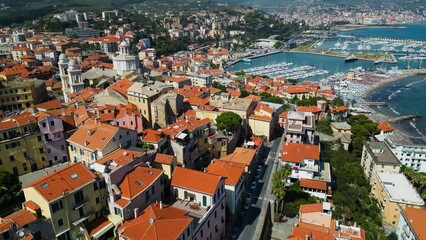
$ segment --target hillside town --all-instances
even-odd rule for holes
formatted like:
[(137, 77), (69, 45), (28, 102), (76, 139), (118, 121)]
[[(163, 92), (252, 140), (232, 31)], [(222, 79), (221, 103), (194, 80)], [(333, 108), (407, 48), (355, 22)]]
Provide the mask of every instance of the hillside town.
[[(156, 16), (151, 27), (142, 26), (135, 17), (119, 10), (104, 11), (100, 14), (70, 10), (52, 15), (50, 21), (71, 22), (71, 26), (59, 32), (43, 29), (44, 20), (33, 20), (33, 28), (12, 26), (0, 28), (0, 211), (0, 239), (24, 240), (37, 239), (147, 239), (190, 239), (194, 240), (239, 239), (326, 239), (349, 240), (389, 239), (392, 234), (398, 239), (426, 239), (425, 216), (426, 182), (418, 174), (426, 173), (426, 137), (413, 137), (397, 129), (389, 122), (372, 121), (366, 115), (352, 112), (353, 104), (343, 100), (336, 91), (313, 82), (228, 71), (228, 64), (242, 57), (240, 49), (251, 36), (244, 24), (253, 10), (243, 8), (239, 13), (202, 11), (195, 13), (169, 12)], [(358, 23), (382, 21), (382, 12), (375, 16), (344, 13)], [(257, 40), (256, 53), (265, 54), (276, 49), (271, 45), (260, 47)], [(402, 13), (388, 21), (416, 20)], [(290, 16), (270, 20), (285, 24)], [(347, 17), (329, 21), (348, 21)]]

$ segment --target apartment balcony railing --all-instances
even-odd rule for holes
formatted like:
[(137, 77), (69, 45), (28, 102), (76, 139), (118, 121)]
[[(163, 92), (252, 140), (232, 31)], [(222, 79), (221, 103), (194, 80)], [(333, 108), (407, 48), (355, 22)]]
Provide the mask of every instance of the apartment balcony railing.
[(75, 210), (77, 210), (85, 205), (89, 202), (89, 198), (85, 197), (87, 198), (85, 198), (74, 205), (73, 208)]
[(87, 212), (71, 223), (75, 226), (79, 225), (80, 224), (86, 220), (96, 212), (93, 210), (91, 210)]

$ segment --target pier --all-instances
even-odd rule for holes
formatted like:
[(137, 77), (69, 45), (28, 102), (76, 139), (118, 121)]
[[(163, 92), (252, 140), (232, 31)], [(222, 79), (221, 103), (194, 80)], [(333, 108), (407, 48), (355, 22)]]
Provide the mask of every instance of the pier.
[(389, 122), (393, 123), (397, 123), (402, 121), (414, 119), (422, 118), (422, 116), (418, 114), (413, 114), (415, 115), (409, 115), (397, 117), (391, 118), (390, 117)]
[(387, 103), (383, 102), (363, 102), (359, 104), (362, 104), (360, 105), (373, 106), (387, 106)]

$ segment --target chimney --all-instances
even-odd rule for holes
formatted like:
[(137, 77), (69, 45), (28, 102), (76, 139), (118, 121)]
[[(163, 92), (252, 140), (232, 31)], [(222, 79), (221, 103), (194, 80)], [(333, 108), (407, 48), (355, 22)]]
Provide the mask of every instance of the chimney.
[(134, 211), (134, 217), (135, 219), (139, 216), (138, 215), (139, 208), (135, 208)]
[(163, 208), (162, 201), (160, 201), (160, 209), (162, 209)]

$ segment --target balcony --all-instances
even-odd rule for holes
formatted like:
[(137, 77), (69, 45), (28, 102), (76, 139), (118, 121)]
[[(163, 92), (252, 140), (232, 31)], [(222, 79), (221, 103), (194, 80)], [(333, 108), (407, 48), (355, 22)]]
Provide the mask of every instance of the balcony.
[(77, 210), (88, 203), (89, 201), (89, 199), (88, 198), (84, 198), (84, 199), (80, 201), (73, 206), (73, 210)]
[(72, 225), (75, 226), (76, 226), (80, 224), (86, 220), (96, 212), (93, 210), (91, 210), (89, 211), (82, 216), (78, 218), (78, 219), (72, 222)]

